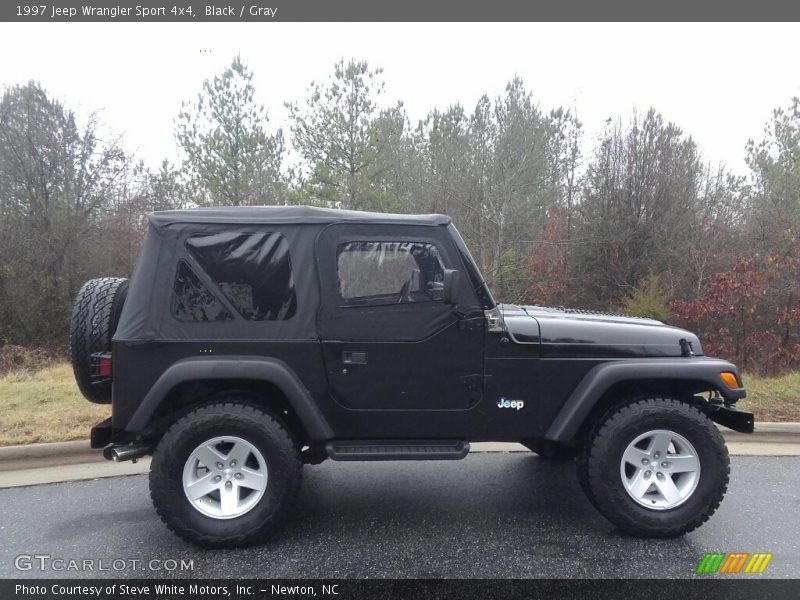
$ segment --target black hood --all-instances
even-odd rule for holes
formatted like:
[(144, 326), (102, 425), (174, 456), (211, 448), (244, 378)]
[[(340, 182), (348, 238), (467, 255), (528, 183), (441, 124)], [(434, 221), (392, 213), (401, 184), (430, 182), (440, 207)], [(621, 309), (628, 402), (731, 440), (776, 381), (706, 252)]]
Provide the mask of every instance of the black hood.
[(693, 355), (702, 355), (702, 348), (697, 336), (685, 330), (667, 325), (656, 320), (616, 314), (572, 309), (502, 304), (500, 308), (509, 335), (514, 342), (523, 344), (540, 343), (543, 357), (667, 357)]

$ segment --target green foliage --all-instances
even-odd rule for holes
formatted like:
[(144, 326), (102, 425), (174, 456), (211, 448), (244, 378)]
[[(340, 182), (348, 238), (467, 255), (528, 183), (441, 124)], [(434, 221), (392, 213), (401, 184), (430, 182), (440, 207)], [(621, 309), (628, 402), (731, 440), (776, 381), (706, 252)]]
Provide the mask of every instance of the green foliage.
[(136, 176), (140, 178), (141, 184), (140, 194), (146, 200), (147, 208), (152, 211), (182, 208), (190, 205), (196, 196), (196, 192), (192, 187), (192, 181), (187, 181), (183, 173), (172, 166), (168, 161), (164, 159), (157, 172), (151, 172), (141, 164), (137, 166)]
[(561, 109), (548, 113), (541, 110), (520, 78), (515, 77), (508, 84), (503, 95), (492, 100), (486, 95), (480, 99), (471, 115), (467, 116), (461, 106), (452, 107), (445, 112), (434, 111), (415, 133), (417, 152), (421, 159), (418, 198), (427, 201), (426, 210), (443, 210), (454, 217), (485, 277), (500, 298), (510, 302), (526, 298), (529, 288), (527, 263), (531, 245), (544, 228), (548, 210), (573, 196), (575, 182), (570, 176), (578, 159), (577, 136), (571, 135), (581, 127), (574, 115)]
[(627, 296), (623, 305), (623, 312), (636, 316), (654, 319), (661, 321), (666, 321), (668, 316), (668, 305), (670, 298), (670, 294), (659, 275), (651, 272), (634, 292)]
[(752, 172), (752, 193), (749, 201), (751, 233), (758, 249), (768, 251), (778, 248), (784, 252), (800, 231), (800, 98), (794, 97), (788, 109), (780, 108), (774, 111), (771, 120), (765, 128), (765, 138), (757, 144), (751, 140), (747, 146), (747, 160)]
[(263, 127), (268, 121), (266, 110), (255, 102), (254, 95), (253, 75), (238, 56), (222, 74), (204, 82), (203, 89), (194, 103), (185, 103), (177, 121), (176, 139), (186, 156), (184, 169), (194, 179), (197, 190), (196, 203), (232, 206), (281, 202), (285, 186), (281, 170), (284, 151), (283, 133), (280, 129), (269, 135)]
[(380, 79), (381, 69), (370, 69), (368, 62), (351, 59), (347, 64), (342, 60), (335, 64), (333, 76), (324, 84), (312, 82), (304, 105), (292, 103), (286, 105), (289, 111), (294, 146), (309, 165), (311, 174), (305, 186), (309, 195), (318, 202), (328, 206), (355, 209), (384, 210), (402, 208), (395, 201), (397, 194), (391, 175), (401, 172), (396, 169), (406, 141), (407, 120), (401, 104), (388, 109), (379, 109), (379, 101), (385, 87)]

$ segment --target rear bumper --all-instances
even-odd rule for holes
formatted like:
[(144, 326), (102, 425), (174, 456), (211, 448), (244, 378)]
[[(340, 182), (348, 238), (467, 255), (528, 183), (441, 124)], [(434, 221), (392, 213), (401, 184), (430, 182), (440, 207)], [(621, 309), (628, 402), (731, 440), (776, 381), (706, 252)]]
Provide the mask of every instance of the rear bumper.
[(91, 448), (103, 448), (112, 442), (112, 435), (113, 431), (112, 426), (112, 418), (110, 417), (91, 428), (90, 443)]
[(119, 438), (124, 436), (115, 435), (112, 425), (112, 419), (109, 418), (94, 426), (91, 430), (90, 439), (90, 448), (103, 449), (103, 456), (108, 460), (113, 460), (119, 462), (130, 460), (137, 461), (135, 460), (147, 454), (152, 454), (153, 449), (152, 445), (139, 443), (130, 443), (126, 444), (119, 441)]

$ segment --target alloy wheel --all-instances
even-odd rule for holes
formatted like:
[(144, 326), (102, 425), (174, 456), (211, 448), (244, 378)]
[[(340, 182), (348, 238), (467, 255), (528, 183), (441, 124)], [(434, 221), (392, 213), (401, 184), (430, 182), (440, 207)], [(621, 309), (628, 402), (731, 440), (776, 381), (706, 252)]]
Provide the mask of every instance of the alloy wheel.
[(259, 450), (251, 443), (241, 438), (233, 436), (220, 436), (202, 443), (191, 453), (184, 466), (182, 481), (184, 492), (191, 505), (202, 514), (217, 519), (231, 519), (243, 515), (253, 508), (263, 496), (267, 488), (268, 471), (265, 459)]
[(622, 456), (620, 464), (620, 473), (623, 485), (629, 496), (640, 505), (653, 510), (668, 510), (683, 504), (694, 492), (700, 479), (700, 460), (694, 447), (686, 438), (675, 432), (667, 430), (652, 430), (637, 436), (627, 447)]

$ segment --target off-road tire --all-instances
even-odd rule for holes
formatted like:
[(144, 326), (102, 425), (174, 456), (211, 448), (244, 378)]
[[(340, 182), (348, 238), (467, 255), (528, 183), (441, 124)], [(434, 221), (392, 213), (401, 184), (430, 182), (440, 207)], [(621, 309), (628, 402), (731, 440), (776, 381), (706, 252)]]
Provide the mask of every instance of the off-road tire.
[(103, 404), (111, 403), (111, 381), (95, 383), (91, 381), (91, 354), (111, 351), (111, 344), (128, 291), (129, 280), (124, 278), (101, 278), (87, 281), (80, 289), (75, 300), (70, 321), (69, 338), (70, 355), (76, 382), (82, 394), (91, 402)]
[[(578, 478), (591, 503), (610, 521), (625, 533), (639, 537), (672, 538), (694, 530), (710, 518), (719, 506), (727, 489), (730, 470), (728, 452), (721, 434), (708, 417), (697, 408), (685, 402), (670, 397), (654, 397), (637, 400), (614, 408), (595, 427), (577, 458)], [(625, 490), (620, 473), (620, 463), (626, 447), (640, 434), (656, 429), (667, 429), (682, 435), (694, 446), (700, 461), (700, 473), (697, 487), (683, 503), (668, 510), (655, 510), (644, 507), (633, 500)]]
[[(280, 419), (261, 408), (248, 403), (248, 398), (231, 398), (227, 401), (203, 406), (192, 411), (174, 423), (160, 441), (152, 459), (149, 479), (150, 495), (157, 512), (168, 528), (185, 540), (198, 546), (212, 548), (246, 546), (262, 541), (269, 530), (279, 522), (294, 502), (300, 485), (302, 467), (298, 444)], [(243, 515), (229, 519), (217, 519), (202, 514), (190, 503), (183, 490), (182, 476), (185, 463), (194, 449), (206, 440), (225, 435), (237, 436), (246, 440), (258, 448), (266, 461), (268, 473), (266, 492), (254, 507)]]

